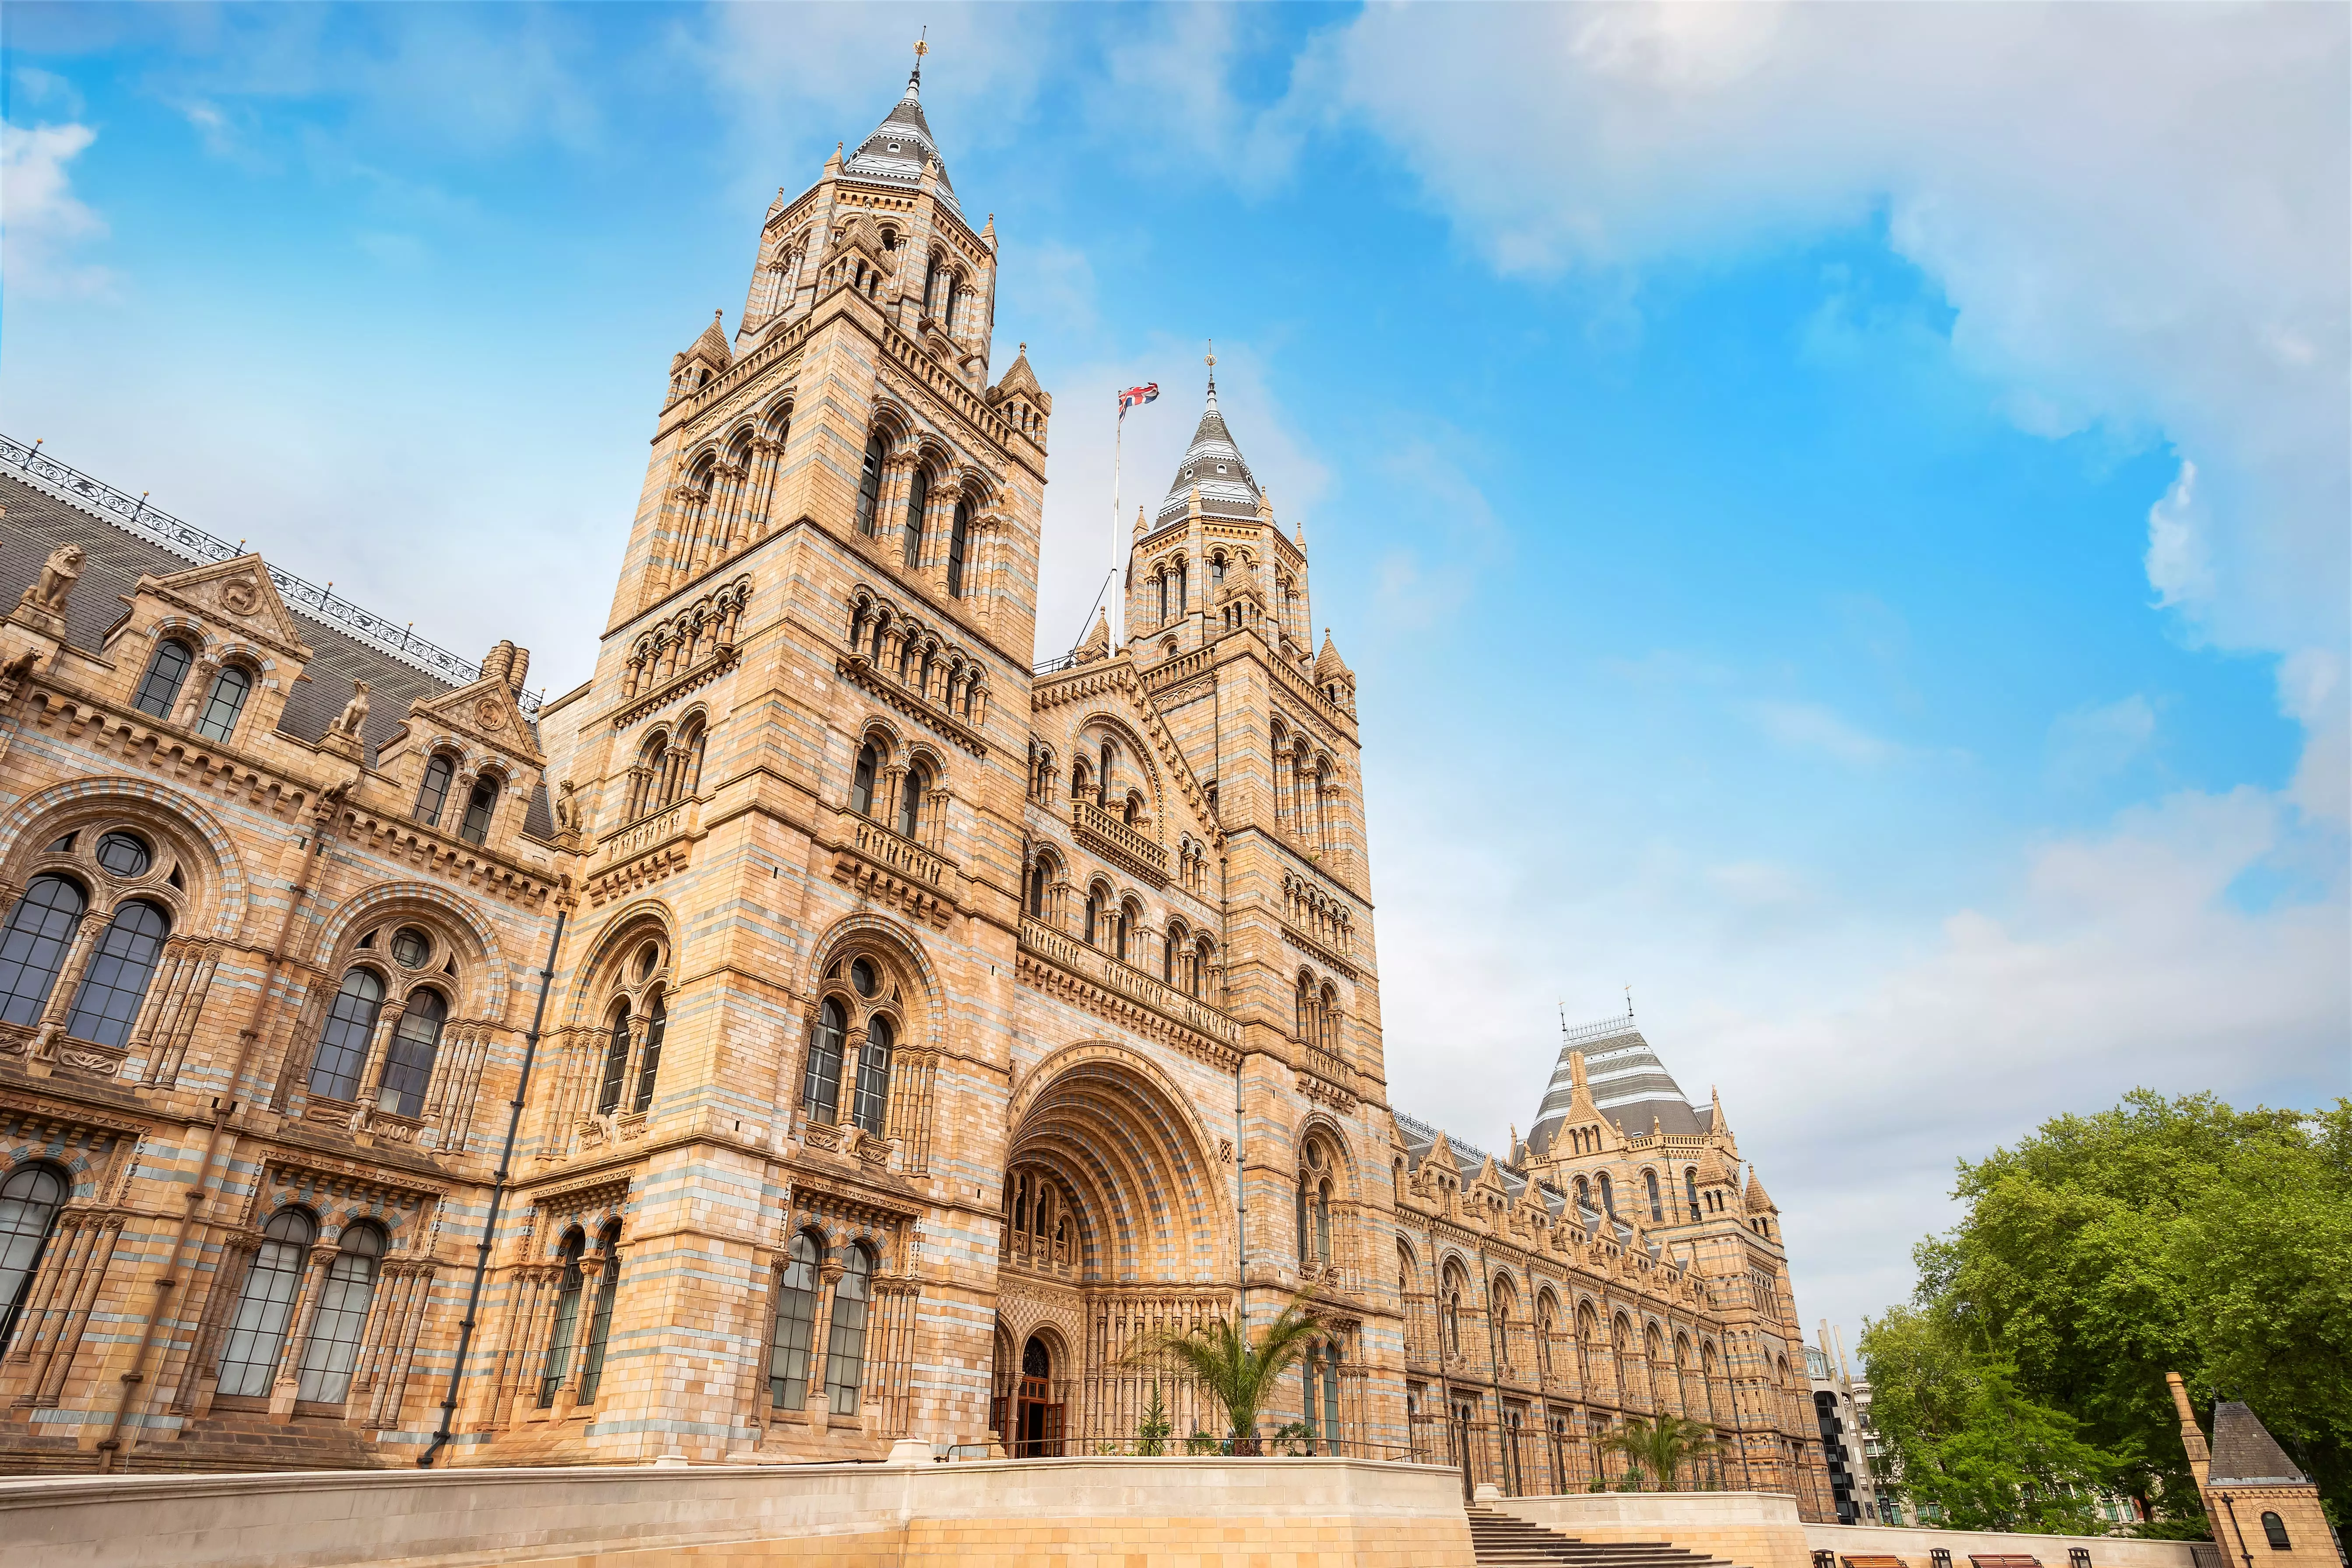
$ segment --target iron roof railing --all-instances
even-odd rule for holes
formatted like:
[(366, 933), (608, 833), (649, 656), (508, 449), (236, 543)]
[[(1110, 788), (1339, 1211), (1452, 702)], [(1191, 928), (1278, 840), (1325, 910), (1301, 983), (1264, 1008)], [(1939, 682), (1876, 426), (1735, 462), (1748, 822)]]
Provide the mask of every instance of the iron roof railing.
[[(152, 505), (144, 493), (133, 496), (41, 452), (39, 440), (28, 445), (0, 435), (0, 467), (13, 468), (37, 489), (196, 564), (210, 564), (245, 552), (242, 549)], [(480, 679), (482, 667), (415, 635), (410, 627), (381, 617), (278, 565), (265, 563), (276, 588), (293, 609), (359, 642), (455, 687)], [(536, 719), (544, 693), (520, 691), (519, 701), (526, 716)]]

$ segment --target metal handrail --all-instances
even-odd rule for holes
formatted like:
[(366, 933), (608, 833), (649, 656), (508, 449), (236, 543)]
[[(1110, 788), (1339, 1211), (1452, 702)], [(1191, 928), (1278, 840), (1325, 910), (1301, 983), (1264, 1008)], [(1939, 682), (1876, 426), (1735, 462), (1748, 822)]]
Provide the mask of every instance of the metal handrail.
[[(247, 552), (151, 504), (146, 494), (132, 495), (41, 452), (41, 440), (27, 445), (0, 434), (0, 465), (14, 467), (37, 489), (201, 566), (234, 558)], [(409, 626), (390, 622), (274, 563), (265, 563), (276, 588), (290, 605), (350, 637), (456, 687), (480, 679), (482, 667), (415, 635)], [(543, 700), (543, 692), (519, 691), (518, 700), (526, 716), (536, 718)]]

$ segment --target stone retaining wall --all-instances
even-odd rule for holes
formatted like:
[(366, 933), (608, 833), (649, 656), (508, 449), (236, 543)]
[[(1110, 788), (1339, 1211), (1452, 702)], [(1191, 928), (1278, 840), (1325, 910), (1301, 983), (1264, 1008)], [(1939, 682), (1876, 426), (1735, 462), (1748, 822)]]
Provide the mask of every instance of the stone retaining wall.
[(356, 1563), (444, 1568), (529, 1562), (573, 1568), (630, 1568), (691, 1558), (698, 1568), (742, 1568), (799, 1563), (1014, 1568), (1098, 1563), (1243, 1568), (1273, 1556), (1297, 1568), (1473, 1568), (1457, 1473), (1440, 1468), (1350, 1459), (1085, 1458), (906, 1466), (847, 1465), (690, 1468), (604, 1468), (45, 1479), (0, 1481), (0, 1568), (333, 1568)]
[(1970, 1554), (2031, 1555), (2049, 1568), (2067, 1568), (2069, 1548), (2089, 1549), (2094, 1568), (2193, 1568), (2190, 1543), (2123, 1537), (1968, 1531), (1870, 1525), (1847, 1526), (1807, 1524), (1803, 1531), (1810, 1549), (1832, 1551), (1842, 1555), (1898, 1555), (1914, 1568), (1927, 1568), (1932, 1549), (1948, 1551), (1956, 1568), (1966, 1568)]

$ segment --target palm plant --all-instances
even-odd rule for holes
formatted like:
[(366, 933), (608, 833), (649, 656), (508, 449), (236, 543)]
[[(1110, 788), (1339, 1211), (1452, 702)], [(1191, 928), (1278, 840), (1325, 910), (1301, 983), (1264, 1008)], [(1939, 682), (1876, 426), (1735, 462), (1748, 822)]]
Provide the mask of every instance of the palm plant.
[(1213, 1405), (1224, 1412), (1231, 1430), (1232, 1452), (1236, 1456), (1255, 1456), (1264, 1452), (1257, 1430), (1259, 1412), (1281, 1374), (1297, 1361), (1323, 1325), (1307, 1294), (1295, 1298), (1253, 1338), (1242, 1324), (1222, 1318), (1187, 1332), (1167, 1331), (1146, 1337), (1125, 1358), (1129, 1365), (1163, 1365), (1191, 1382)]
[(1708, 1428), (1702, 1424), (1661, 1413), (1653, 1421), (1631, 1420), (1610, 1434), (1601, 1446), (1605, 1450), (1621, 1454), (1627, 1459), (1631, 1479), (1644, 1474), (1655, 1477), (1659, 1490), (1677, 1490), (1676, 1475), (1686, 1462), (1691, 1465), (1696, 1480), (1698, 1459), (1717, 1447)]

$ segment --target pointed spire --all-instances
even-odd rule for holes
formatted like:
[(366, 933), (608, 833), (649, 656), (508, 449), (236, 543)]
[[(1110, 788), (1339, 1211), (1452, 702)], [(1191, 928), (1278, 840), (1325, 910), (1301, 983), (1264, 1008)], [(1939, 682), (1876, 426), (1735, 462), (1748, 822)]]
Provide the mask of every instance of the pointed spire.
[(1314, 677), (1318, 683), (1346, 677), (1352, 673), (1338, 653), (1329, 629), (1327, 626), (1322, 648), (1314, 666)]
[(1108, 656), (1110, 637), (1107, 609), (1099, 615), (1095, 627), (1076, 651), (1076, 660), (1081, 663), (1096, 661)]
[(936, 199), (961, 217), (950, 180), (926, 117), (920, 97), (920, 69), (928, 44), (918, 39), (915, 63), (901, 98), (855, 153), (838, 166), (847, 178), (912, 190), (925, 188), (927, 173), (936, 179)]
[(1752, 1163), (1748, 1168), (1745, 1202), (1746, 1212), (1751, 1215), (1778, 1214), (1777, 1206), (1767, 1193)]
[(1133, 536), (1139, 539), (1147, 532), (1147, 523), (1143, 507), (1139, 503), (1133, 531)]
[(1255, 521), (1260, 516), (1261, 489), (1232, 437), (1220, 410), (1213, 376), (1215, 359), (1213, 350), (1204, 358), (1209, 369), (1203, 412), (1174, 481), (1158, 510), (1157, 521), (1162, 524), (1186, 513), (1188, 494), (1198, 492), (1200, 511), (1210, 516)]

